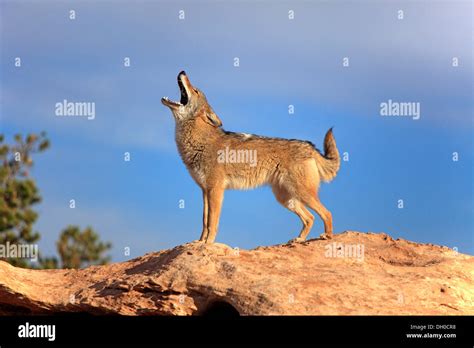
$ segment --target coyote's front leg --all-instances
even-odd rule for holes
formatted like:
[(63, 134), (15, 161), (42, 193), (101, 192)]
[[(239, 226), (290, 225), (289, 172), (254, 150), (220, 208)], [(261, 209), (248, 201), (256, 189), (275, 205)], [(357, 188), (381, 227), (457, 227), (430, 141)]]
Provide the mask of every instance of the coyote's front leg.
[(202, 188), (203, 196), (203, 227), (201, 236), (199, 240), (199, 241), (204, 242), (205, 242), (208, 236), (208, 231), (209, 233), (208, 226), (208, 203), (207, 190), (203, 189)]
[(219, 187), (215, 187), (207, 190), (207, 198), (208, 212), (207, 227), (208, 233), (205, 242), (208, 243), (213, 243), (216, 237), (219, 221), (224, 194), (224, 188)]

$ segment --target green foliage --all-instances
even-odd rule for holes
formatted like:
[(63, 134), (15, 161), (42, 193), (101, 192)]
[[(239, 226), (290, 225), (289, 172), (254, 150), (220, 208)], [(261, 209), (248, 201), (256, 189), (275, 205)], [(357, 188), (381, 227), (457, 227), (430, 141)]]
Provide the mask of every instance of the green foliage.
[[(33, 165), (32, 154), (42, 152), (49, 147), (49, 142), (46, 138), (46, 133), (41, 133), (40, 135), (30, 134), (24, 137), (18, 134), (13, 137), (15, 141), (13, 145), (4, 144), (4, 136), (0, 134), (0, 244), (4, 244), (8, 241), (12, 244), (28, 244), (37, 242), (40, 237), (38, 233), (33, 231), (33, 225), (37, 218), (37, 214), (31, 207), (40, 202), (41, 198), (35, 183), (29, 176), (29, 170)], [(6, 260), (16, 266), (27, 267), (28, 263), (24, 259), (13, 258)]]
[[(0, 244), (34, 244), (40, 239), (39, 233), (33, 231), (33, 225), (39, 216), (32, 207), (41, 201), (41, 196), (34, 180), (29, 177), (29, 171), (33, 164), (32, 155), (46, 150), (50, 144), (44, 132), (39, 135), (29, 134), (24, 138), (20, 134), (14, 135), (14, 145), (4, 144), (4, 136), (0, 134)], [(109, 262), (110, 257), (103, 255), (111, 248), (111, 244), (100, 241), (99, 236), (89, 227), (82, 231), (76, 226), (68, 226), (61, 234), (57, 244), (57, 249), (61, 262), (56, 257), (44, 257), (40, 254), (37, 268), (49, 269), (58, 268), (60, 264), (64, 268), (79, 268), (94, 264), (103, 264)], [(19, 258), (10, 258), (5, 260), (15, 266), (28, 267), (32, 266), (27, 260)]]
[(81, 232), (78, 226), (68, 226), (61, 234), (59, 239), (57, 242), (57, 249), (61, 259), (63, 268), (81, 268), (90, 265), (95, 265), (108, 263), (111, 260), (109, 256), (102, 255), (111, 248), (111, 243), (105, 243), (101, 242), (98, 235), (94, 232), (92, 228), (88, 227)]
[(41, 257), (40, 255), (39, 260), (39, 267), (37, 268), (46, 269), (55, 269), (59, 268), (58, 261), (59, 260), (55, 257)]

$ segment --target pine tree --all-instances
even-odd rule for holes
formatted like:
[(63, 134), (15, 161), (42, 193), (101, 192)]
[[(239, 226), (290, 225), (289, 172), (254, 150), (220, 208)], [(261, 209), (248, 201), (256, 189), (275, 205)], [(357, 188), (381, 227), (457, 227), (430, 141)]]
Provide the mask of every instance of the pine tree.
[[(14, 136), (14, 145), (4, 144), (4, 136), (0, 134), (0, 245), (13, 244), (35, 244), (40, 238), (40, 234), (33, 231), (33, 225), (39, 216), (32, 207), (42, 200), (35, 182), (29, 175), (29, 170), (33, 165), (32, 154), (43, 152), (48, 148), (50, 144), (43, 131), (40, 135), (30, 134), (23, 138), (20, 134)], [(90, 227), (81, 232), (78, 226), (68, 226), (61, 234), (56, 244), (63, 268), (79, 268), (93, 264), (104, 264), (110, 261), (110, 257), (103, 254), (111, 248), (111, 243), (101, 242), (96, 232)], [(42, 269), (58, 268), (60, 261), (55, 257), (43, 257), (40, 253), (38, 265), (33, 267)], [(15, 266), (24, 267), (29, 267), (33, 266), (28, 260), (20, 258), (6, 258), (4, 260)]]
[[(29, 176), (29, 170), (33, 165), (32, 154), (42, 152), (49, 147), (49, 142), (44, 132), (39, 135), (30, 134), (23, 138), (20, 134), (14, 136), (14, 144), (10, 146), (4, 143), (4, 136), (0, 134), (0, 244), (4, 245), (8, 242), (10, 244), (31, 244), (37, 242), (40, 237), (39, 233), (33, 231), (33, 225), (37, 218), (37, 213), (31, 208), (42, 200), (35, 183)], [(26, 259), (16, 258), (5, 259), (14, 266), (27, 267), (29, 264)]]
[(57, 251), (60, 256), (63, 268), (80, 268), (93, 265), (107, 264), (110, 260), (110, 256), (104, 256), (104, 253), (111, 248), (111, 243), (107, 242), (105, 243), (100, 240), (96, 232), (90, 227), (85, 228), (81, 233), (79, 226), (69, 226), (63, 230), (57, 243)]

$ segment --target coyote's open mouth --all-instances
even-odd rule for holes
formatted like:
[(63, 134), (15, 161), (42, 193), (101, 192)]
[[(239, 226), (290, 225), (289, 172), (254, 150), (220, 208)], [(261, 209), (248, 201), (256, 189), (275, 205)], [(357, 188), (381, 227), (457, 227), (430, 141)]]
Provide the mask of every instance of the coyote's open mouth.
[(163, 103), (168, 106), (175, 106), (175, 107), (188, 105), (187, 104), (189, 99), (188, 96), (186, 89), (182, 80), (183, 77), (186, 77), (186, 73), (182, 70), (178, 75), (177, 80), (180, 91), (180, 100), (179, 102), (175, 101), (172, 100), (167, 97), (163, 97), (162, 100)]

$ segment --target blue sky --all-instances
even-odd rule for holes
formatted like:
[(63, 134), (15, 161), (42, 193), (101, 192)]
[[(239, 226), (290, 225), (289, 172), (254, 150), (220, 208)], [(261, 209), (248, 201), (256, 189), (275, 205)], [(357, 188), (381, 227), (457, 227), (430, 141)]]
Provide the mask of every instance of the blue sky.
[[(179, 158), (174, 141), (174, 122), (168, 109), (159, 103), (162, 96), (178, 97), (176, 74), (184, 68), (194, 84), (203, 90), (227, 130), (309, 140), (321, 147), (325, 132), (332, 125), (340, 152), (350, 154), (333, 183), (321, 186), (320, 197), (333, 214), (335, 233), (350, 230), (390, 233), (393, 237), (457, 247), (461, 252), (474, 254), (473, 181), (473, 101), (472, 3), (468, 1), (409, 1), (405, 2), (349, 1), (229, 1), (174, 2), (0, 1), (1, 56), (1, 130), (10, 141), (15, 133), (47, 131), (53, 147), (37, 157), (33, 172), (43, 195), (36, 227), (41, 233), (41, 252), (47, 255), (55, 254), (55, 239), (68, 223), (94, 227), (103, 239), (113, 241), (113, 261), (125, 260), (124, 247), (131, 247), (131, 257), (198, 239), (201, 231), (202, 195)], [(227, 191), (217, 241), (242, 248), (283, 243), (298, 235), (301, 226), (298, 218), (277, 203), (268, 187), (250, 191)], [(63, 100), (96, 102), (96, 119), (56, 117), (55, 104)], [(421, 103), (420, 120), (401, 117), (380, 117), (380, 103), (390, 100)], [(317, 219), (309, 238), (315, 238), (322, 232), (322, 222)], [(123, 152), (131, 152), (131, 162), (123, 162)], [(22, 59), (21, 69), (14, 66), (15, 56)], [(131, 59), (131, 67), (123, 67), (124, 56)], [(69, 10), (76, 10), (76, 20), (69, 20)], [(69, 199), (76, 199), (76, 209), (69, 209)], [(295, 114), (288, 114), (288, 104), (295, 105)], [(452, 152), (459, 152), (459, 161), (452, 162)], [(185, 21), (178, 18), (179, 10), (185, 10)], [(452, 67), (453, 56), (459, 59), (459, 67)], [(234, 57), (240, 58), (240, 67), (233, 67)], [(343, 67), (342, 58), (349, 57), (349, 67)], [(398, 199), (404, 200), (404, 209), (397, 208)], [(294, 10), (295, 18), (289, 21), (288, 10)], [(185, 209), (179, 208), (179, 199), (185, 200)], [(398, 10), (403, 10), (404, 18), (398, 20)]]

